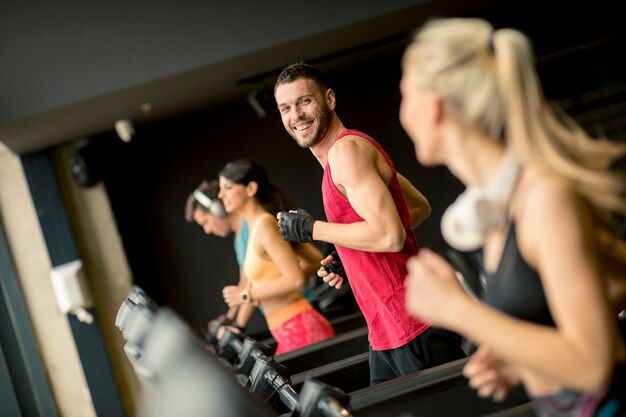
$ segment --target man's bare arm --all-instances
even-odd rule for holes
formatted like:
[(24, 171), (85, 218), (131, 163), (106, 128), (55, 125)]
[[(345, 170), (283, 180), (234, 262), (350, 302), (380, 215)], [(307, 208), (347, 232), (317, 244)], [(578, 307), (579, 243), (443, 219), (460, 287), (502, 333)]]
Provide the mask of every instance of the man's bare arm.
[(368, 142), (361, 139), (350, 140), (346, 137), (333, 146), (329, 154), (328, 161), (333, 173), (333, 180), (341, 192), (346, 196), (353, 208), (364, 221), (347, 224), (340, 224), (317, 221), (313, 227), (313, 238), (354, 249), (376, 252), (396, 252), (403, 249), (406, 236), (406, 232), (402, 223), (395, 204), (380, 170), (378, 158), (382, 157), (374, 147)]
[(411, 227), (414, 229), (422, 223), (425, 219), (429, 217), (432, 211), (430, 204), (424, 195), (416, 188), (413, 185), (408, 179), (399, 173), (397, 173), (398, 179), (409, 208), (411, 219)]

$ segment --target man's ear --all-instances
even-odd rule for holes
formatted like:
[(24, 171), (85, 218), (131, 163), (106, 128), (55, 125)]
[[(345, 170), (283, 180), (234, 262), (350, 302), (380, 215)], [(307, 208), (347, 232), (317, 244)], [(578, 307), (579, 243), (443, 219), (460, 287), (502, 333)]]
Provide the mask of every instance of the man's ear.
[(246, 189), (247, 194), (250, 198), (251, 197), (255, 196), (258, 190), (258, 183), (255, 181), (251, 181), (251, 182), (247, 184)]
[(326, 90), (325, 97), (326, 102), (329, 109), (329, 110), (333, 111), (335, 109), (336, 103), (336, 99), (335, 94), (333, 90), (329, 88), (329, 89)]

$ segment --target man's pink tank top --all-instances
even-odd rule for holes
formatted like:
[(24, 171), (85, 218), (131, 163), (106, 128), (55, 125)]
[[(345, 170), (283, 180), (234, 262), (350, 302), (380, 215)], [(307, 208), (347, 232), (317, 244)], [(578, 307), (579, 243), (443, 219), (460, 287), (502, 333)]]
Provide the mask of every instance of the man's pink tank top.
[[(408, 258), (416, 254), (418, 250), (417, 240), (410, 224), (410, 215), (407, 203), (400, 186), (394, 166), (389, 157), (379, 144), (369, 136), (356, 130), (346, 130), (341, 132), (337, 140), (347, 135), (358, 136), (367, 140), (384, 156), (392, 171), (392, 176), (388, 187), (395, 203), (406, 232), (406, 242), (401, 252), (369, 252), (351, 249), (336, 245), (336, 249), (342, 261), (356, 300), (366, 320), (369, 331), (369, 341), (373, 350), (386, 350), (403, 346), (430, 326), (412, 317), (405, 309), (405, 292), (404, 281), (407, 274), (406, 263)], [(329, 222), (345, 224), (364, 221), (353, 209), (347, 198), (342, 195), (332, 180), (331, 166), (327, 164), (324, 171), (322, 186), (323, 199), (326, 216)]]

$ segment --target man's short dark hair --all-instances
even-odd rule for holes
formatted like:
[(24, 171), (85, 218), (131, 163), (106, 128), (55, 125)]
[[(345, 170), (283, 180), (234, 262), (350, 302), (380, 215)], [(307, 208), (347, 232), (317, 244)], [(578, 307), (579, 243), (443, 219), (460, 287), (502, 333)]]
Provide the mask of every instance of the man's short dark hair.
[(326, 90), (330, 88), (327, 80), (324, 74), (318, 69), (310, 65), (303, 62), (299, 62), (290, 65), (283, 69), (279, 75), (275, 84), (274, 91), (275, 92), (279, 85), (293, 82), (301, 78), (311, 79), (316, 82), (321, 89)]

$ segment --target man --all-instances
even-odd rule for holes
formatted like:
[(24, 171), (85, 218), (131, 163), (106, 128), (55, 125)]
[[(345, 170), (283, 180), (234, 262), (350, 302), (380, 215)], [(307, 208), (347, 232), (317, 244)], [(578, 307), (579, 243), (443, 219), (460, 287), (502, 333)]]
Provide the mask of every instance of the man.
[[(308, 242), (319, 240), (335, 244), (355, 296), (368, 325), (370, 348), (370, 381), (372, 385), (403, 375), (466, 356), (460, 347), (460, 337), (442, 329), (432, 328), (427, 324), (411, 317), (404, 307), (405, 294), (406, 260), (417, 253), (418, 247), (413, 229), (430, 215), (430, 206), (426, 198), (401, 175), (396, 172), (392, 162), (380, 145), (367, 135), (355, 130), (347, 130), (335, 113), (336, 97), (322, 73), (310, 65), (299, 63), (285, 68), (278, 77), (275, 87), (275, 97), (284, 127), (301, 147), (309, 148), (324, 169), (322, 189), (327, 222), (318, 221), (304, 211), (279, 213), (279, 227), (284, 238), (291, 241)], [(337, 287), (342, 285), (343, 277), (327, 272), (322, 268), (318, 273), (326, 282)], [(327, 264), (332, 260), (328, 257), (322, 263)]]

